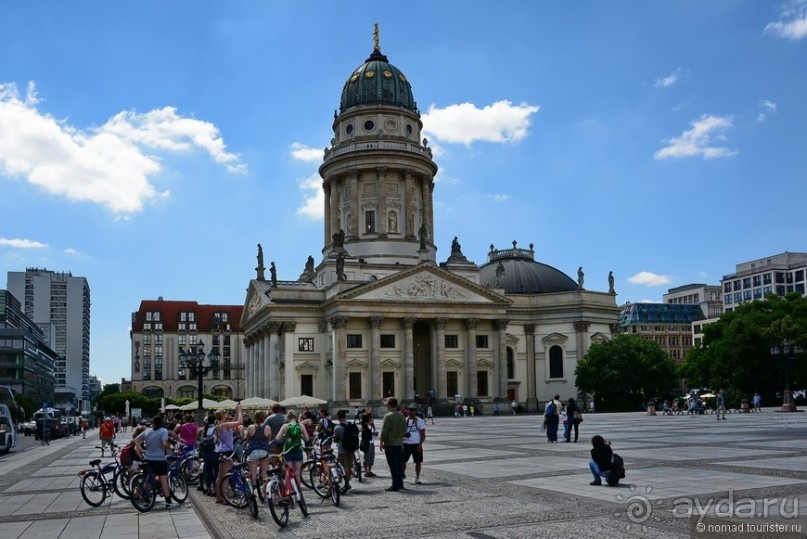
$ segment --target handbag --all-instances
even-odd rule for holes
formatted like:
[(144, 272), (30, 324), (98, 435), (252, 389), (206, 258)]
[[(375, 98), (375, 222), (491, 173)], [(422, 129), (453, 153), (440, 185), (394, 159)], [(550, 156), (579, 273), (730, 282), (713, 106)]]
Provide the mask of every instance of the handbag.
[(583, 422), (583, 418), (582, 414), (578, 411), (573, 412), (573, 416), (574, 420), (578, 422), (578, 423)]

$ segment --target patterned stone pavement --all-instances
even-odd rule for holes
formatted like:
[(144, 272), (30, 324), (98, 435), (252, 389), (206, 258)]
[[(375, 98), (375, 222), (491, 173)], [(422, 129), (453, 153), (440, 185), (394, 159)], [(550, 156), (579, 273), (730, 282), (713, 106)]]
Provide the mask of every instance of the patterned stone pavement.
[[(744, 533), (742, 537), (807, 537), (807, 413), (782, 414), (766, 408), (761, 414), (728, 414), (728, 421), (715, 421), (715, 416), (649, 416), (637, 413), (585, 415), (578, 443), (547, 444), (538, 416), (439, 418), (428, 429), (421, 485), (415, 485), (411, 463), (404, 493), (384, 492), (390, 480), (383, 454), (377, 453), (375, 472), (380, 476), (355, 485), (339, 506), (321, 502), (313, 491), (305, 491), (310, 513), (306, 519), (295, 509), (288, 527), (280, 531), (264, 507), (255, 521), (246, 511), (219, 505), (192, 490), (188, 502), (179, 508), (139, 515), (128, 502), (115, 498), (100, 508), (90, 508), (80, 497), (76, 472), (98, 453), (93, 440), (56, 441), (50, 446), (0, 458), (0, 537), (93, 538), (97, 537), (346, 538), (419, 537), (455, 539), (578, 538), (624, 537), (629, 538), (737, 537), (738, 526), (769, 524), (767, 536)], [(603, 434), (626, 460), (627, 478), (616, 488), (589, 486), (588, 453), (592, 434)], [(772, 523), (783, 527), (770, 533)], [(724, 528), (696, 528), (718, 524)]]

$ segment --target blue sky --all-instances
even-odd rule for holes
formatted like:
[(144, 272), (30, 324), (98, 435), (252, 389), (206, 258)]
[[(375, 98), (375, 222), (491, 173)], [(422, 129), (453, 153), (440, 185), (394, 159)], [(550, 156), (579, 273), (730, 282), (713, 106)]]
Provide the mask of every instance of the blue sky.
[(0, 10), (0, 274), (37, 266), (88, 278), (92, 293), (91, 371), (108, 384), (129, 376), (129, 320), (142, 299), (194, 300), (212, 304), (242, 304), (256, 263), (256, 243), (263, 244), (266, 262), (275, 261), (280, 279), (297, 279), (309, 255), (321, 261), (322, 213), (318, 169), (344, 81), (371, 53), (373, 22), (380, 25), (381, 50), (409, 78), (439, 168), (435, 190), (435, 235), (439, 262), (447, 259), (454, 235), (468, 258), (482, 265), (490, 247), (535, 246), (536, 258), (576, 278), (578, 265), (585, 269), (586, 288), (606, 291), (608, 271), (614, 271), (618, 301), (658, 301), (669, 288), (695, 282), (716, 283), (738, 263), (786, 251), (805, 251), (804, 201), (807, 196), (807, 1), (701, 0), (666, 2), (615, 1), (409, 2), (115, 2), (89, 1), (5, 1)]

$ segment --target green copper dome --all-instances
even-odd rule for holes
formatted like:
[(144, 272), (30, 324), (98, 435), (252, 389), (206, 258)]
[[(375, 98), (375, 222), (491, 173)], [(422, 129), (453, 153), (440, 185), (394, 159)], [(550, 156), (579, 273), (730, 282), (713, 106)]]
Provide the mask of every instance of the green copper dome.
[(399, 69), (389, 63), (387, 57), (381, 53), (380, 49), (376, 48), (364, 64), (355, 69), (344, 85), (341, 97), (340, 112), (344, 112), (353, 107), (363, 105), (386, 105), (403, 107), (414, 112), (418, 112), (408, 80)]

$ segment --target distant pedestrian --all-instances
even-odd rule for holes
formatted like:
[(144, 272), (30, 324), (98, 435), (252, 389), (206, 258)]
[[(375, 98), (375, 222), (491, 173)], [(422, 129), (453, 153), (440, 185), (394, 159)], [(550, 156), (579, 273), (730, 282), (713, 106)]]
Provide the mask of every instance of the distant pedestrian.
[(569, 397), (565, 409), (567, 417), (567, 426), (564, 430), (564, 442), (571, 442), (571, 431), (574, 430), (574, 442), (578, 442), (578, 434), (579, 424), (582, 420), (582, 416), (576, 404), (575, 399)]
[[(724, 390), (720, 389), (717, 398), (717, 411), (716, 409), (717, 420), (721, 419), (726, 420), (726, 406), (725, 399)], [(722, 412), (722, 419), (721, 416), (721, 410)]]
[(402, 444), (404, 434), (406, 427), (406, 418), (397, 410), (398, 402), (396, 398), (390, 397), (387, 402), (388, 412), (383, 419), (379, 448), (381, 452), (385, 452), (387, 461), (392, 479), (392, 485), (385, 490), (396, 492), (404, 490), (403, 479), (403, 472), (401, 466)]
[(415, 484), (421, 484), (420, 478), (421, 468), (423, 460), (423, 446), (426, 436), (426, 426), (425, 421), (417, 416), (414, 406), (410, 405), (408, 409), (409, 416), (406, 420), (406, 429), (404, 435), (401, 462), (403, 478), (405, 478), (405, 472), (408, 460), (411, 456), (415, 465), (415, 471), (416, 475)]
[(430, 420), (432, 425), (434, 425), (433, 412), (432, 406), (430, 404), (427, 409), (427, 420)]
[(474, 417), (475, 415), (475, 407), (472, 403), (469, 407), (469, 409), (471, 417)]
[(756, 391), (752, 399), (752, 403), (755, 412), (761, 412), (761, 397)]
[(512, 414), (515, 416), (516, 414), (517, 416), (517, 409), (518, 405), (516, 400), (514, 398), (511, 403)]
[(546, 423), (547, 438), (549, 443), (556, 443), (560, 416), (560, 409), (562, 405), (559, 400), (559, 395), (555, 395), (550, 401), (548, 401), (544, 412)]
[(376, 477), (376, 475), (372, 470), (375, 458), (375, 451), (374, 438), (379, 433), (375, 430), (374, 419), (372, 412), (365, 412), (362, 417), (360, 450), (364, 453), (363, 462), (366, 477)]

